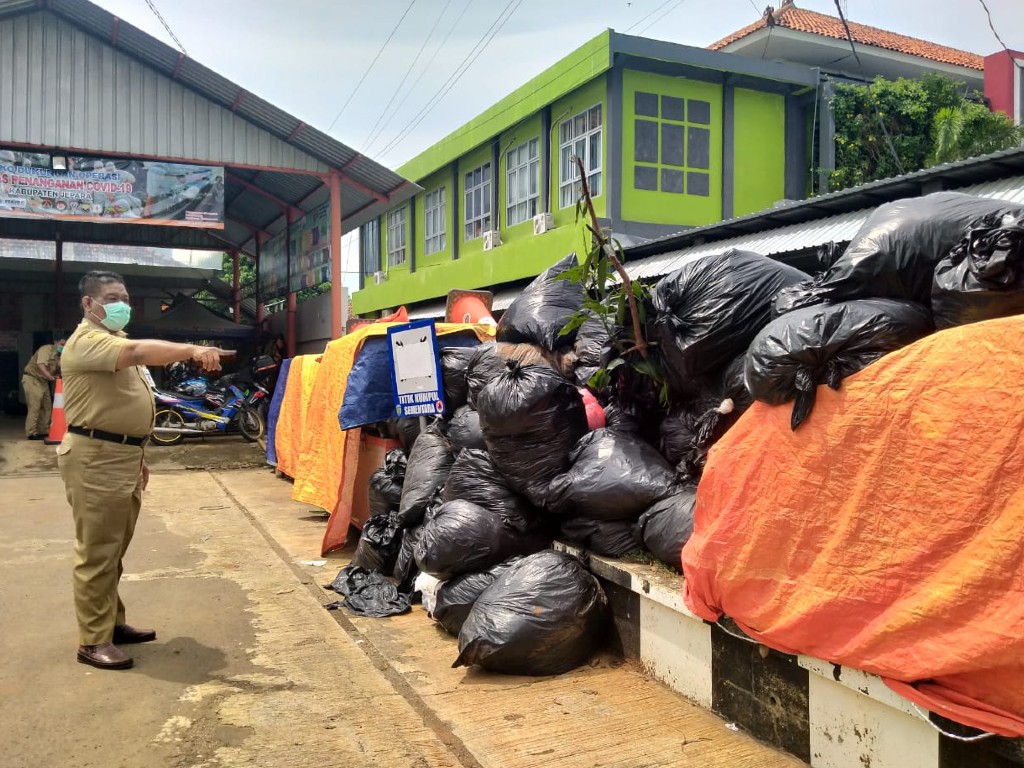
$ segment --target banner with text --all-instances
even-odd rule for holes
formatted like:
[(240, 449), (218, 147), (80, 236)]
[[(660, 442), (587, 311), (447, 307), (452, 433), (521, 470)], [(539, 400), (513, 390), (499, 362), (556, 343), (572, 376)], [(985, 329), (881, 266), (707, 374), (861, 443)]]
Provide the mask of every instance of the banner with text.
[(272, 238), (262, 245), (260, 276), (262, 298), (268, 300), (279, 297), (291, 291), (297, 291), (331, 281), (330, 233), (331, 229), (329, 202), (310, 211), (300, 220), (291, 224), (291, 269), (290, 280), (286, 279), (288, 261), (287, 240), (284, 232)]
[(224, 225), (224, 168), (162, 162), (41, 154), (0, 148), (0, 217), (40, 218), (107, 223), (130, 223), (222, 229)]

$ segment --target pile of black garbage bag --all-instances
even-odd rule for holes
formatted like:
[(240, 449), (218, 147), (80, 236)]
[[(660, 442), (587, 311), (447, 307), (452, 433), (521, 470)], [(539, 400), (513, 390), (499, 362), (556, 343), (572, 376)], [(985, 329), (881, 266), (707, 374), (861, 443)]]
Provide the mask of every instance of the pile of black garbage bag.
[(574, 556), (549, 549), (555, 538), (600, 556), (619, 557), (645, 552), (678, 571), (682, 549), (692, 533), (698, 483), (710, 450), (757, 399), (775, 405), (792, 403), (792, 428), (810, 418), (819, 386), (839, 388), (845, 378), (938, 329), (1024, 311), (1024, 208), (951, 192), (881, 205), (844, 250), (833, 249), (826, 271), (814, 277), (760, 254), (733, 250), (689, 261), (652, 287), (645, 319), (652, 360), (663, 373), (662, 383), (638, 372), (629, 362), (615, 366), (610, 385), (599, 391), (588, 389), (594, 371), (615, 359), (613, 341), (620, 332), (593, 316), (569, 334), (561, 331), (584, 305), (583, 287), (560, 276), (577, 264), (575, 255), (562, 260), (531, 283), (500, 319), (495, 343), (441, 352), (447, 414), (421, 429), (416, 419), (391, 426), (403, 449), (392, 452), (370, 481), (371, 512), (352, 562), (333, 583), (348, 609), (370, 616), (405, 612), (418, 584), (431, 583), (430, 615), (458, 640), (457, 664), (516, 674), (556, 674), (583, 663), (599, 644), (608, 619), (607, 602), (599, 583)]

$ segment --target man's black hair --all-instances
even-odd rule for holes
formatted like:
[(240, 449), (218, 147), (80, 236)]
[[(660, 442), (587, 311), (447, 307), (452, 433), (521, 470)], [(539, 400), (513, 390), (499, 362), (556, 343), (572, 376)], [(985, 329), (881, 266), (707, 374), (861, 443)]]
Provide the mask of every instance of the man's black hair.
[(115, 283), (125, 284), (124, 278), (117, 273), (110, 271), (90, 271), (83, 276), (79, 283), (79, 292), (81, 297), (96, 297), (101, 291), (103, 286)]

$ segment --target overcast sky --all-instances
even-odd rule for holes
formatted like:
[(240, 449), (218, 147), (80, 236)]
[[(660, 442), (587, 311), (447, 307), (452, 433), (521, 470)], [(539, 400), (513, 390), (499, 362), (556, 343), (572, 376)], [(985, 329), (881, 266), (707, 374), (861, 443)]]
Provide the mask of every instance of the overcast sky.
[[(766, 0), (408, 0), (152, 0), (190, 56), (261, 97), (391, 168), (397, 167), (606, 28), (689, 45), (703, 47), (759, 18)], [(848, 19), (982, 54), (1001, 48), (990, 29), (980, 0), (842, 0)], [(986, 0), (996, 29), (1010, 48), (1024, 49), (1024, 0)], [(171, 45), (175, 44), (144, 0), (94, 0), (111, 12)], [(797, 0), (797, 6), (835, 15), (834, 0)], [(392, 30), (394, 35), (360, 87), (355, 88)], [(452, 84), (461, 64), (473, 55), (473, 64)], [(356, 267), (346, 253), (346, 270)], [(375, 125), (381, 135), (372, 140)]]

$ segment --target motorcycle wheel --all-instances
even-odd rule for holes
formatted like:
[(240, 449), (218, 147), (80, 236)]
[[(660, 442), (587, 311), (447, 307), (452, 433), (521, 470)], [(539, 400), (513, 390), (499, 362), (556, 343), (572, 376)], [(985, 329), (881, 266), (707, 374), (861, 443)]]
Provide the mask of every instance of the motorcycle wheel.
[(254, 442), (263, 437), (266, 431), (265, 423), (258, 411), (250, 408), (245, 408), (238, 413), (238, 426), (243, 438), (250, 442)]
[[(176, 411), (172, 409), (166, 408), (156, 411), (154, 427), (182, 429), (185, 427), (184, 417)], [(176, 445), (184, 441), (184, 434), (172, 434), (160, 433), (154, 430), (152, 437), (152, 442), (156, 445), (167, 446)]]

